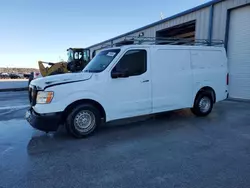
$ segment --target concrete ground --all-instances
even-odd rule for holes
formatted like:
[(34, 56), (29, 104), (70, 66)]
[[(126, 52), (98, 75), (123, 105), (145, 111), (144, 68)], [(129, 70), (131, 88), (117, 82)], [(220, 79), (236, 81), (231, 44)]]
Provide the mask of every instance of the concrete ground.
[(20, 90), (20, 89), (24, 90), (26, 88), (27, 90), (28, 86), (28, 79), (0, 79), (0, 92), (7, 90), (11, 91), (14, 90), (14, 91), (16, 90)]
[(134, 188), (145, 187), (206, 188), (215, 188), (219, 187), (234, 188), (250, 188), (250, 103), (246, 102), (225, 101), (217, 104), (211, 115), (205, 118), (198, 118), (194, 116), (187, 110), (167, 113), (129, 123), (125, 122), (114, 123), (104, 126), (94, 135), (86, 139), (78, 140), (69, 137), (63, 129), (47, 135), (30, 127), (23, 117), (28, 104), (27, 93), (23, 92), (14, 93), (0, 93), (0, 188), (13, 188), (66, 187), (92, 187), (123, 187)]

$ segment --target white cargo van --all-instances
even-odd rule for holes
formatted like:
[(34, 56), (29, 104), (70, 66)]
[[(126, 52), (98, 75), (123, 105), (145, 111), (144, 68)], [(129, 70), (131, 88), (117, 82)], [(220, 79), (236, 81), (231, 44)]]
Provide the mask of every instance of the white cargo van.
[(226, 99), (228, 94), (227, 87), (227, 77), (228, 69), (225, 49), (221, 47), (195, 46), (163, 45), (128, 45), (124, 46), (105, 49), (98, 53), (81, 73), (71, 73), (41, 78), (32, 81), (30, 85), (32, 92), (32, 98), (31, 107), (26, 114), (26, 118), (31, 125), (40, 130), (47, 131), (56, 131), (59, 125), (65, 123), (68, 132), (76, 137), (83, 137), (93, 133), (98, 126), (103, 122), (132, 117), (156, 113), (179, 109), (190, 108), (195, 115), (200, 116), (205, 116), (210, 113), (215, 103)]

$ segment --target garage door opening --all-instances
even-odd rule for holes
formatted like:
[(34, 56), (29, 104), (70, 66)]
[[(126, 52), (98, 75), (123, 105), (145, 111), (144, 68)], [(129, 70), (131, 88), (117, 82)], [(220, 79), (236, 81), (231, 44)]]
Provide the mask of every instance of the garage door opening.
[(230, 14), (229, 32), (228, 49), (229, 74), (230, 75), (229, 86), (229, 96), (232, 98), (246, 99), (250, 99), (250, 24), (249, 20), (250, 16), (250, 6), (246, 6), (232, 10)]
[[(184, 39), (192, 41), (196, 40), (195, 39), (195, 29), (196, 23), (195, 21), (192, 21), (182, 24), (169, 28), (162, 30), (156, 32), (156, 36), (158, 39), (161, 38), (169, 38)], [(159, 40), (158, 44), (162, 44), (164, 42), (160, 42)], [(183, 42), (176, 42), (176, 44), (180, 44)]]

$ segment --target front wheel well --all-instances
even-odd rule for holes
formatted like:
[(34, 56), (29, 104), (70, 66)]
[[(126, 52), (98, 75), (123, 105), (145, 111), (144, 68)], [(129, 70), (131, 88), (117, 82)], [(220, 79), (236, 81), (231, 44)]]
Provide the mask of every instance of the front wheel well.
[(216, 94), (213, 88), (212, 88), (208, 86), (201, 88), (197, 93), (195, 99), (196, 101), (196, 99), (199, 95), (200, 94), (205, 92), (206, 93), (210, 94), (214, 103), (216, 102)]
[(83, 100), (78, 100), (72, 103), (66, 107), (63, 113), (63, 120), (66, 120), (67, 117), (70, 112), (77, 106), (81, 104), (88, 104), (92, 105), (99, 110), (99, 111), (104, 122), (106, 121), (106, 114), (104, 109), (102, 105), (96, 101), (95, 100), (87, 99), (81, 99)]

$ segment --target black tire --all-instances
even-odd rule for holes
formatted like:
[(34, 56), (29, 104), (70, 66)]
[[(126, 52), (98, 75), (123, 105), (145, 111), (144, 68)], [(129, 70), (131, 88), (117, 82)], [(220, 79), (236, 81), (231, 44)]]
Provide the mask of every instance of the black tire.
[[(191, 111), (197, 116), (203, 117), (209, 115), (211, 112), (213, 108), (213, 100), (211, 94), (206, 92), (203, 92), (199, 94), (198, 95), (195, 100), (193, 108), (191, 108)], [(210, 104), (206, 104), (209, 106), (206, 106), (206, 110), (205, 111), (203, 107), (202, 109), (202, 104), (201, 104), (204, 100)]]
[[(70, 135), (71, 137), (72, 133), (71, 135), (71, 130), (68, 124), (66, 122), (62, 125), (64, 125), (65, 129), (69, 136)], [(67, 120), (67, 119), (66, 118), (66, 120)]]
[[(68, 115), (66, 121), (66, 129), (68, 133), (72, 136), (76, 138), (83, 138), (89, 136), (94, 133), (98, 126), (100, 125), (101, 121), (101, 116), (99, 111), (97, 108), (90, 104), (83, 104), (76, 106)], [(79, 125), (81, 123), (83, 127), (84, 122), (87, 118), (88, 116), (90, 119), (94, 118), (94, 119), (88, 127), (84, 128)], [(85, 117), (85, 118), (82, 117), (86, 116)]]

